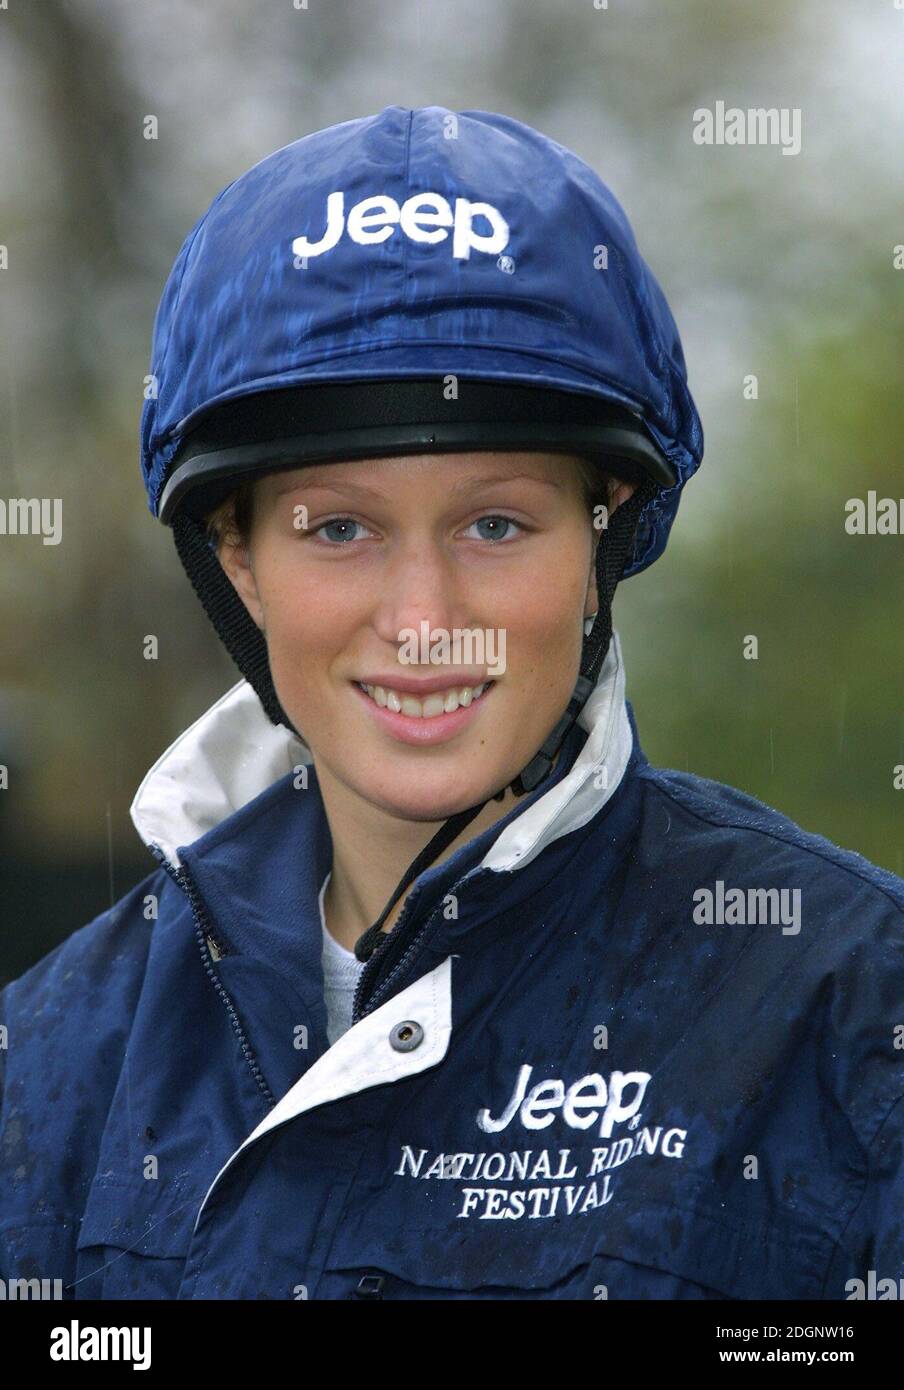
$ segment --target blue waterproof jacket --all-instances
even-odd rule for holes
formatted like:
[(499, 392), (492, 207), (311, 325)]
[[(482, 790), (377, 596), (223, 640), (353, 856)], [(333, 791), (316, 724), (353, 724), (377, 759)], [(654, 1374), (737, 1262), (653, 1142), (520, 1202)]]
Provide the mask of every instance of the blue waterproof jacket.
[(597, 685), (551, 777), (498, 823), (417, 879), (389, 946), (366, 966), (352, 1028), (329, 1047), (322, 991), (319, 891), (331, 864), (331, 837), (306, 746), (269, 720), (243, 680), (174, 743), (143, 780), (131, 814), (162, 865), (112, 908), (73, 935), (0, 995), (3, 1078), (0, 1132), (0, 1276), (63, 1279), (66, 1298), (842, 1299), (904, 1287), (904, 882), (732, 788), (648, 764), (640, 748), (616, 637)]

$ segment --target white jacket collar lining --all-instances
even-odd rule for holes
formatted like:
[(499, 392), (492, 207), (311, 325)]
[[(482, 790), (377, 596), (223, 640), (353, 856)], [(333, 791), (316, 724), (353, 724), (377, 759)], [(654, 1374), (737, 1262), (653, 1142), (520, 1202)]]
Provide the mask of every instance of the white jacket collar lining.
[[(179, 866), (178, 847), (191, 845), (299, 765), (313, 765), (309, 747), (283, 726), (271, 724), (250, 684), (242, 678), (171, 744), (142, 779), (129, 810), (142, 841), (162, 854), (174, 868)], [(502, 831), (482, 861), (482, 866), (498, 871), (514, 869), (531, 861), (549, 842), (586, 824), (607, 801), (621, 781), (632, 751), (632, 734), (626, 711), (624, 670), (619, 637), (615, 632), (595, 688), (577, 721), (590, 735), (568, 774)]]

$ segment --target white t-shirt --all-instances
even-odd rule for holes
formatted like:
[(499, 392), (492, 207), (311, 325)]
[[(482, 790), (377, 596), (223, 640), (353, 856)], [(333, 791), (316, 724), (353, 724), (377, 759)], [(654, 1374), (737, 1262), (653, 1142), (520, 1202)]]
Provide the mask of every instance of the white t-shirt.
[(353, 952), (346, 949), (329, 932), (325, 921), (324, 896), (331, 874), (328, 873), (319, 893), (319, 904), (323, 938), (322, 961), (324, 984), (324, 997), (327, 1014), (327, 1036), (331, 1046), (351, 1026), (354, 995), (364, 963), (358, 961)]

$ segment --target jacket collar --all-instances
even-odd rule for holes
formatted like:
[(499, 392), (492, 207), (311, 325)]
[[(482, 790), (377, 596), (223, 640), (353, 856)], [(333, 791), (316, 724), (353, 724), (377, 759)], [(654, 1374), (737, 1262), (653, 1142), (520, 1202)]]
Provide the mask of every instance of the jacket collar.
[[(272, 725), (252, 687), (243, 678), (174, 741), (149, 770), (137, 790), (129, 812), (142, 841), (174, 869), (181, 865), (180, 851), (216, 830), (222, 831), (233, 817), (296, 769), (314, 765), (309, 747), (282, 725)], [(619, 636), (615, 633), (594, 689), (577, 722), (589, 734), (567, 774), (505, 824), (481, 862), (481, 867), (498, 871), (518, 869), (531, 862), (548, 844), (588, 823), (613, 794), (623, 777), (632, 753), (633, 735), (626, 704), (624, 668)]]

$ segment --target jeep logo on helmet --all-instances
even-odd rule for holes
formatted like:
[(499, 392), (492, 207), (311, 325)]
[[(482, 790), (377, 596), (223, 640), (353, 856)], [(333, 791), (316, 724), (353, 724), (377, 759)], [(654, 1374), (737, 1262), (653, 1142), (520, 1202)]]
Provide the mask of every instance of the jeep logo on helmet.
[[(320, 240), (311, 242), (303, 234), (292, 241), (292, 253), (301, 259), (318, 256), (337, 246), (345, 227), (351, 240), (360, 245), (381, 243), (393, 235), (397, 225), (411, 241), (432, 244), (446, 240), (452, 227), (452, 256), (457, 259), (469, 259), (472, 249), (497, 256), (509, 243), (509, 226), (498, 210), (492, 204), (456, 197), (454, 212), (448, 200), (435, 192), (414, 193), (401, 206), (389, 195), (376, 195), (365, 198), (353, 206), (345, 217), (343, 191), (334, 191), (327, 196), (326, 228)], [(478, 231), (473, 225), (475, 218), (483, 218), (491, 227), (490, 233)]]

